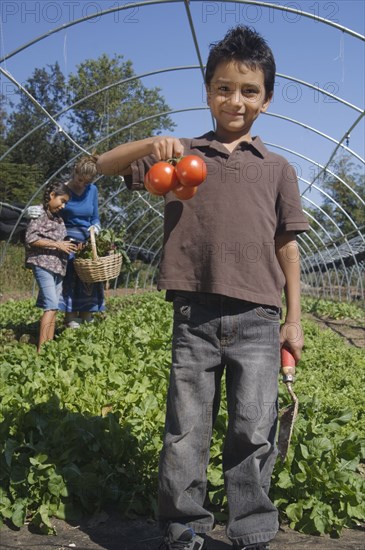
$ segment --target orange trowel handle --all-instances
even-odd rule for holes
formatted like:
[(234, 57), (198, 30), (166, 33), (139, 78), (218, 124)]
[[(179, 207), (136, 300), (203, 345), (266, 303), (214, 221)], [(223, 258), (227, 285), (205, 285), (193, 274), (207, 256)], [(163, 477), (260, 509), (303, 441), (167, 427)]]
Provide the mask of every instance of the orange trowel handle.
[(281, 370), (283, 377), (283, 382), (287, 383), (288, 382), (294, 383), (295, 375), (295, 359), (291, 352), (287, 348), (283, 347), (281, 349)]

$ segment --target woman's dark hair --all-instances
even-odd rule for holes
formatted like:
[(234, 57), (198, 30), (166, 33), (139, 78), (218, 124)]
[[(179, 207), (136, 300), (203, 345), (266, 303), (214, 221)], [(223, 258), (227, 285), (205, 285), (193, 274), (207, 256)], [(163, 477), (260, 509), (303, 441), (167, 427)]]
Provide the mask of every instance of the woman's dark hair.
[(266, 98), (273, 92), (274, 87), (276, 67), (274, 57), (272, 51), (262, 36), (253, 29), (249, 27), (240, 25), (229, 30), (223, 39), (218, 42), (211, 44), (205, 72), (205, 83), (209, 87), (215, 71), (218, 65), (223, 62), (237, 61), (243, 63), (253, 70), (258, 68), (262, 70), (264, 74), (264, 78)]
[(50, 199), (50, 196), (52, 192), (57, 196), (66, 195), (70, 196), (70, 190), (68, 186), (63, 182), (55, 181), (57, 182), (52, 182), (47, 185), (44, 191), (43, 198), (43, 206), (45, 211), (47, 212)]

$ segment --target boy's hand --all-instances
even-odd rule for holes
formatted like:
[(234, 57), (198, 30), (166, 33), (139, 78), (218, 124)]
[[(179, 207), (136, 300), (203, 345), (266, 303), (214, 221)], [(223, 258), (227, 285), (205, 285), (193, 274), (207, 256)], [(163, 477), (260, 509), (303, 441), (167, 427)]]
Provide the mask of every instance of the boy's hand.
[(176, 138), (163, 136), (159, 136), (152, 139), (152, 153), (158, 161), (172, 159), (170, 158), (181, 157), (184, 151), (183, 146), (180, 141)]
[(280, 332), (280, 342), (281, 346), (285, 346), (290, 350), (294, 357), (297, 364), (301, 357), (301, 353), (304, 343), (304, 339), (303, 330), (300, 322), (290, 322), (286, 321), (281, 325)]

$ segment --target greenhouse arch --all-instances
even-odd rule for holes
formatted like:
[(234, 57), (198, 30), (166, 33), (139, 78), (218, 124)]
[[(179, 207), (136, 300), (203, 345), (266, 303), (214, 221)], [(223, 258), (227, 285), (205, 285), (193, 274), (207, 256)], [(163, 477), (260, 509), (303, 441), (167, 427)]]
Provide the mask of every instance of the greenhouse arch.
[[(255, 6), (261, 10), (277, 11), (295, 19), (313, 24), (313, 40), (319, 40), (322, 29), (327, 28), (358, 44), (363, 44), (365, 36), (333, 20), (300, 9), (296, 3), (278, 4), (263, 1), (241, 0), (234, 2), (194, 2), (175, 0), (135, 2), (100, 10), (52, 28), (2, 56), (0, 70), (3, 77), (29, 98), (44, 116), (43, 122), (30, 130), (15, 143), (2, 152), (0, 160), (5, 161), (21, 144), (28, 143), (39, 129), (52, 124), (58, 139), (67, 140), (72, 144), (74, 152), (64, 164), (48, 178), (17, 212), (17, 218), (6, 239), (2, 241), (0, 262), (4, 263), (14, 236), (24, 217), (27, 207), (37, 202), (45, 185), (71, 166), (80, 155), (89, 154), (111, 139), (129, 131), (150, 119), (169, 116), (175, 121), (181, 113), (190, 118), (201, 113), (208, 117), (209, 109), (205, 106), (194, 103), (183, 106), (173, 105), (170, 110), (137, 119), (122, 127), (109, 127), (95, 143), (78, 142), (73, 135), (72, 126), (64, 127), (62, 117), (93, 97), (109, 93), (112, 89), (136, 80), (143, 82), (152, 77), (171, 79), (177, 74), (198, 74), (202, 84), (204, 67), (201, 45), (213, 40), (202, 35), (204, 12), (208, 24), (214, 10), (235, 9), (231, 6)], [(264, 140), (267, 147), (282, 150), (297, 169), (303, 206), (311, 225), (310, 232), (299, 236), (298, 241), (301, 252), (303, 292), (318, 297), (327, 297), (342, 300), (364, 300), (365, 242), (365, 227), (345, 204), (341, 204), (332, 192), (331, 185), (335, 182), (359, 211), (364, 210), (364, 155), (357, 145), (352, 146), (352, 133), (364, 133), (364, 107), (335, 92), (334, 87), (322, 86), (299, 75), (277, 72), (278, 84), (289, 83), (304, 97), (314, 93), (316, 98), (321, 97), (344, 114), (336, 132), (329, 132), (319, 110), (315, 125), (308, 123), (304, 115), (300, 120), (301, 109), (294, 110), (295, 116), (286, 113), (279, 100), (286, 99), (286, 106), (296, 104), (293, 97), (279, 98), (278, 104), (274, 104), (267, 115), (280, 130), (277, 140)], [(151, 60), (149, 69), (124, 80), (118, 80), (90, 93), (53, 115), (32, 96), (8, 68), (10, 61), (22, 54), (31, 55), (32, 47), (41, 42), (45, 45), (65, 30), (97, 19), (95, 26), (103, 18), (134, 8), (141, 10), (153, 8), (163, 13), (165, 6), (179, 4), (185, 15), (187, 40), (192, 41), (195, 55), (190, 64), (155, 67), (156, 60)], [(101, 214), (108, 212), (107, 227), (116, 227), (127, 218), (126, 237), (129, 252), (142, 258), (134, 272), (125, 274), (113, 284), (137, 288), (151, 288), (155, 285), (163, 239), (163, 199), (152, 198), (147, 192), (138, 192), (131, 196), (120, 178), (115, 178), (116, 189), (100, 203)], [(357, 191), (345, 178), (337, 159), (340, 152), (347, 156), (349, 163), (355, 163), (362, 178), (362, 188)], [(295, 132), (303, 132), (307, 139), (299, 139), (294, 144), (285, 139), (289, 126), (295, 126)], [(319, 140), (326, 140), (326, 156), (317, 154)], [(116, 198), (124, 205), (122, 210), (118, 208), (114, 216), (110, 217)], [(341, 219), (349, 221), (350, 230), (343, 231)], [(107, 178), (101, 176), (97, 182), (102, 186)], [(12, 207), (13, 205), (2, 202), (0, 208)], [(280, 91), (290, 89), (283, 84)], [(200, 7), (200, 21), (196, 10)], [(313, 140), (313, 147), (307, 143)], [(305, 148), (300, 147), (305, 140)]]

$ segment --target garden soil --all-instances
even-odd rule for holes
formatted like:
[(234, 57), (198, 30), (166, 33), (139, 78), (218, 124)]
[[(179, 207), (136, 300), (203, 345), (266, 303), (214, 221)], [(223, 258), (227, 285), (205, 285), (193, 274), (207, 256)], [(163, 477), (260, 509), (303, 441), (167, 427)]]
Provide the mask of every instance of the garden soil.
[[(158, 550), (161, 540), (161, 536), (156, 523), (149, 520), (123, 520), (114, 515), (102, 514), (98, 517), (94, 517), (77, 525), (73, 525), (59, 520), (53, 522), (57, 535), (43, 535), (32, 533), (26, 525), (17, 531), (6, 527), (0, 531), (0, 549), (5, 550), (21, 549), (27, 550)], [(356, 529), (344, 530), (340, 538), (336, 539), (304, 535), (289, 529), (281, 529), (271, 544), (272, 550), (287, 550), (291, 549), (302, 550), (365, 550), (365, 525)], [(207, 536), (208, 550), (230, 550), (232, 547), (225, 535), (224, 525), (219, 525)]]
[[(161, 540), (161, 534), (156, 523), (148, 519), (123, 520), (114, 513), (101, 513), (95, 517), (83, 519), (78, 525), (55, 519), (52, 522), (56, 531), (56, 535), (44, 535), (33, 532), (26, 524), (18, 530), (5, 525), (0, 532), (0, 550), (67, 550), (71, 549), (80, 550), (158, 550)], [(334, 539), (327, 536), (313, 536), (301, 534), (282, 525), (277, 535), (270, 545), (272, 550), (341, 550), (365, 550), (365, 524), (355, 529), (347, 529), (342, 532), (340, 538)], [(351, 322), (320, 319), (307, 315), (317, 322), (320, 328), (330, 328), (339, 334), (351, 345), (361, 348), (365, 347), (365, 330), (362, 324)], [(228, 550), (233, 548), (225, 535), (224, 525), (218, 524), (207, 538), (208, 550)]]

